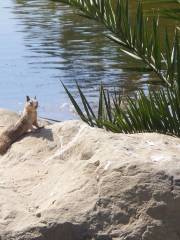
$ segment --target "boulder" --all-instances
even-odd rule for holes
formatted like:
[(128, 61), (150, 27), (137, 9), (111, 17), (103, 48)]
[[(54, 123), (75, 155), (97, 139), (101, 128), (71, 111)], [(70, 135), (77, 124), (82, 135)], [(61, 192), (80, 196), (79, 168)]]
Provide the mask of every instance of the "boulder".
[[(0, 157), (0, 240), (106, 240), (180, 240), (180, 139), (155, 133), (126, 134), (115, 134), (101, 129), (93, 128), (78, 120), (74, 120), (49, 125), (37, 132), (27, 134), (12, 145), (6, 154)], [(0, 132), (6, 126), (18, 119), (19, 115), (0, 109)]]

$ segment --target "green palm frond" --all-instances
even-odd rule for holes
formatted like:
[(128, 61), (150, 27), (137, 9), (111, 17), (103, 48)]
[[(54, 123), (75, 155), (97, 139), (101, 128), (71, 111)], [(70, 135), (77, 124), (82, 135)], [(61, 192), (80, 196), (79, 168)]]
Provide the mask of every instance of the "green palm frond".
[[(166, 37), (167, 40), (160, 44), (159, 23), (159, 17), (154, 16), (151, 22), (149, 18), (144, 16), (141, 2), (140, 1), (137, 7), (135, 25), (134, 22), (134, 17), (133, 20), (130, 16), (128, 1), (126, 0), (117, 0), (114, 2), (110, 0), (91, 0), (93, 1), (85, 0), (61, 0), (79, 9), (84, 15), (88, 17), (96, 20), (104, 24), (105, 26), (111, 33), (106, 36), (120, 45), (120, 50), (134, 58), (140, 60), (146, 64), (150, 68), (154, 71), (159, 78), (169, 86), (174, 82), (176, 75), (172, 73), (172, 64), (174, 63), (168, 61), (168, 57), (172, 55), (173, 51), (173, 46), (170, 45), (168, 35)], [(162, 54), (163, 49), (167, 49), (166, 54)]]
[[(139, 91), (135, 99), (128, 97), (126, 99), (127, 104), (123, 108), (121, 104), (121, 99), (119, 95), (115, 94), (111, 97), (108, 91), (101, 85), (100, 90), (98, 112), (96, 113), (92, 111), (89, 103), (85, 108), (85, 104), (83, 102), (88, 103), (88, 101), (82, 93), (81, 89), (77, 83), (79, 93), (84, 107), (83, 111), (85, 112), (82, 118), (86, 122), (91, 126), (103, 127), (110, 131), (117, 132), (129, 133), (144, 132), (157, 132), (180, 136), (180, 84), (177, 82), (180, 81), (180, 71), (178, 66), (180, 66), (180, 55), (179, 40), (176, 36), (174, 46), (174, 54), (173, 58), (177, 69), (177, 80), (173, 87), (167, 87), (159, 91), (149, 91), (146, 96), (143, 91)], [(80, 107), (71, 95), (71, 101), (75, 108), (78, 113), (80, 108)], [(70, 93), (66, 87), (66, 91), (70, 94)]]
[[(91, 126), (95, 126), (99, 127), (104, 128), (110, 131), (124, 133), (151, 132), (156, 132), (168, 134), (176, 136), (180, 136), (180, 93), (178, 88), (174, 86), (173, 88), (166, 88), (159, 91), (149, 91), (146, 96), (143, 91), (139, 91), (136, 98), (132, 98), (128, 97), (125, 99), (127, 103), (124, 108), (117, 99), (110, 96), (110, 93), (101, 86), (100, 89), (99, 100), (99, 104), (97, 113), (91, 112), (83, 104), (84, 108), (85, 115), (79, 115), (83, 120)], [(70, 99), (76, 110), (78, 112), (80, 107), (74, 98), (70, 98)], [(82, 102), (89, 102), (84, 95), (82, 97), (80, 88), (78, 84), (78, 89)], [(69, 90), (66, 87), (66, 91), (70, 94)], [(107, 99), (110, 99), (109, 103), (107, 105)], [(89, 104), (88, 108), (91, 108)]]
[(102, 127), (114, 132), (134, 133), (137, 132), (152, 132), (152, 131), (180, 136), (180, 48), (178, 28), (175, 30), (173, 42), (171, 42), (166, 30), (164, 34), (164, 39), (160, 41), (159, 20), (158, 16), (150, 19), (143, 14), (142, 4), (139, 2), (134, 23), (130, 15), (128, 1), (126, 0), (117, 0), (116, 4), (110, 0), (63, 0), (67, 3), (79, 9), (86, 16), (94, 19), (104, 24), (110, 33), (108, 37), (117, 43), (122, 51), (134, 58), (144, 62), (149, 69), (153, 70), (161, 81), (165, 83), (165, 87), (159, 91), (148, 91), (147, 96), (143, 91), (139, 91), (136, 98), (126, 97), (126, 107), (122, 106), (122, 100), (120, 95), (114, 94), (112, 97), (106, 89), (102, 86), (100, 88), (99, 102), (97, 114), (93, 110), (78, 84), (77, 87), (82, 103), (83, 111), (67, 88), (63, 85), (71, 101), (82, 120), (86, 122), (91, 126)]

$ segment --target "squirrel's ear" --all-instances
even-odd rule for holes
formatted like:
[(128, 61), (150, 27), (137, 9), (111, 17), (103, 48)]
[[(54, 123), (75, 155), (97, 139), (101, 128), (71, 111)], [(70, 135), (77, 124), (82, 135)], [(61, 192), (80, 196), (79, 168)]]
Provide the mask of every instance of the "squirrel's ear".
[(31, 99), (30, 98), (29, 96), (26, 96), (26, 100), (27, 102)]
[(36, 96), (34, 98), (36, 101)]

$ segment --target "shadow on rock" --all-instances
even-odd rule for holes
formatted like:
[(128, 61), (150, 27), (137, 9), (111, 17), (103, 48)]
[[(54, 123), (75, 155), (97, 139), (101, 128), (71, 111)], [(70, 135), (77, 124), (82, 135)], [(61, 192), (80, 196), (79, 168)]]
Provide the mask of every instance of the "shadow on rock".
[(42, 129), (37, 129), (36, 132), (34, 132), (28, 133), (28, 136), (39, 138), (46, 139), (50, 141), (54, 141), (53, 132), (52, 134), (52, 129), (44, 128), (40, 128)]

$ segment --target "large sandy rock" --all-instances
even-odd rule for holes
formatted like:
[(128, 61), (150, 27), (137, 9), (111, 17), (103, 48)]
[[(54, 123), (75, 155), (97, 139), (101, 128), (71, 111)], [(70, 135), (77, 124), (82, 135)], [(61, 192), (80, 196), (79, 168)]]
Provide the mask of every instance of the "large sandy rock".
[[(80, 121), (69, 121), (47, 126), (39, 132), (27, 135), (13, 145), (5, 155), (0, 157), (0, 240), (86, 240), (90, 239), (105, 240), (115, 239), (124, 240), (180, 240), (180, 139), (154, 133), (127, 135), (110, 133), (99, 129), (91, 128)], [(1, 110), (0, 115), (0, 126), (2, 131), (4, 125), (17, 119), (17, 115)]]

